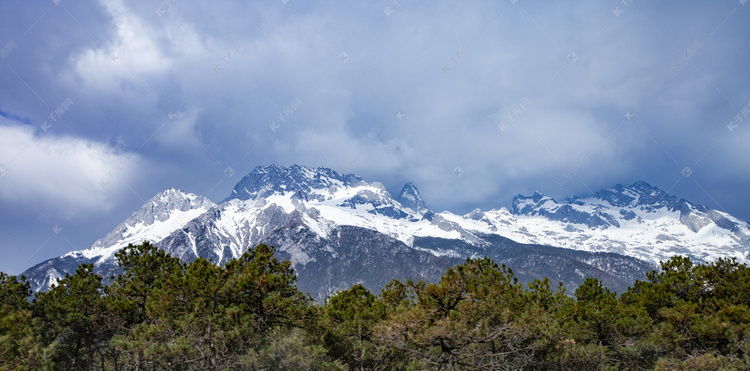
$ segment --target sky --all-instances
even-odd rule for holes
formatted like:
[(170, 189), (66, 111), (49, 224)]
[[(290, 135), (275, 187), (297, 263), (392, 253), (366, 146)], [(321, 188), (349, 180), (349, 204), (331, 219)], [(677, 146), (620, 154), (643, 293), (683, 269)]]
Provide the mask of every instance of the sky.
[(573, 3), (529, 0), (472, 1), (303, 1), (299, 0), (196, 2), (182, 0), (14, 1), (0, 3), (0, 257), (0, 271), (16, 274), (46, 259), (90, 246), (159, 192), (172, 187), (220, 201), (227, 197), (235, 183), (257, 166), (270, 164), (320, 166), (378, 181), (396, 194), (406, 181), (415, 183), (431, 210), (462, 213), (510, 206), (513, 196), (538, 191), (561, 200), (574, 195), (585, 197), (602, 188), (643, 180), (679, 197), (750, 220), (750, 5), (747, 0), (652, 2), (640, 0), (586, 0)]

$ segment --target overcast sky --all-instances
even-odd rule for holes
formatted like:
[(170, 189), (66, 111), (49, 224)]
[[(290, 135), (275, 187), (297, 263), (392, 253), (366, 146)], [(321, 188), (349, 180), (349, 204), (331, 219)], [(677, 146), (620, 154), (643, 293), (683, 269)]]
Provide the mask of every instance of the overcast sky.
[(45, 259), (92, 245), (159, 191), (173, 187), (221, 201), (242, 176), (261, 164), (322, 166), (381, 182), (394, 194), (409, 180), (417, 185), (430, 208), (458, 213), (509, 206), (513, 196), (538, 190), (561, 200), (571, 195), (587, 196), (602, 188), (644, 180), (677, 196), (750, 220), (750, 4), (745, 0), (659, 2), (637, 0), (560, 2), (523, 0), (469, 2), (457, 1), (333, 1), (191, 2), (180, 0), (100, 0), (3, 1), (0, 7), (0, 262), (0, 271), (16, 274)]

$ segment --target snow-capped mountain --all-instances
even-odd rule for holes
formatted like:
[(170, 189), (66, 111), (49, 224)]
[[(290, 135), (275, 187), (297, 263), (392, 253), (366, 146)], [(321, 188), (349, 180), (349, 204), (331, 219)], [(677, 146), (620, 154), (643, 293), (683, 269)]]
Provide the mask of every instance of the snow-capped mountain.
[(175, 189), (168, 189), (155, 196), (147, 202), (137, 211), (103, 238), (95, 242), (91, 248), (70, 252), (58, 258), (48, 260), (31, 268), (24, 273), (30, 280), (35, 291), (45, 289), (69, 272), (73, 273), (79, 265), (94, 263), (102, 272), (104, 268), (111, 269), (117, 267), (114, 253), (129, 244), (137, 244), (147, 241), (155, 243), (161, 240), (193, 219), (207, 211), (215, 205), (205, 197), (183, 192)]
[(421, 197), (417, 188), (413, 183), (409, 182), (404, 185), (404, 186), (396, 199), (406, 209), (415, 214), (423, 215), (430, 211)]
[(447, 211), (436, 213), (428, 209), (415, 186), (408, 182), (394, 199), (381, 183), (368, 182), (353, 174), (342, 175), (330, 169), (298, 166), (284, 167), (273, 165), (258, 167), (241, 179), (223, 202), (215, 205), (203, 197), (170, 190), (156, 196), (111, 233), (88, 249), (73, 252), (37, 265), (25, 273), (36, 289), (45, 289), (66, 272), (72, 272), (80, 263), (94, 263), (101, 272), (114, 272), (117, 268), (113, 253), (127, 244), (149, 240), (174, 256), (190, 261), (200, 256), (223, 264), (260, 243), (276, 245), (280, 257), (291, 261), (298, 275), (298, 286), (320, 300), (333, 291), (361, 282), (372, 289), (380, 289), (392, 278), (414, 278), (437, 280), (448, 266), (462, 262), (464, 258), (486, 256), (509, 265), (524, 280), (549, 276), (554, 281), (562, 281), (573, 288), (589, 275), (598, 278), (616, 290), (622, 290), (654, 267), (656, 262), (675, 254), (686, 254), (699, 259), (713, 259), (724, 256), (747, 257), (748, 225), (730, 215), (682, 200), (678, 200), (643, 182), (611, 188), (586, 199), (574, 198), (562, 203), (540, 194), (515, 197), (512, 209), (477, 210), (465, 215), (457, 215)]
[(723, 257), (735, 257), (742, 261), (747, 261), (750, 250), (750, 229), (747, 223), (726, 213), (670, 196), (665, 192), (644, 182), (640, 181), (627, 186), (621, 185), (597, 192), (594, 196), (584, 199), (575, 197), (560, 203), (539, 193), (529, 196), (516, 196), (513, 201), (511, 217), (497, 213), (491, 213), (499, 220), (507, 220), (513, 224), (515, 231), (498, 229), (500, 233), (519, 242), (543, 244), (592, 251), (608, 251), (657, 262), (675, 255), (687, 255), (697, 261), (711, 261)]
[(205, 197), (183, 192), (175, 189), (168, 189), (152, 198), (124, 222), (119, 225), (105, 237), (95, 242), (91, 248), (84, 250), (71, 252), (63, 256), (80, 256), (88, 258), (97, 257), (101, 263), (110, 258), (117, 250), (132, 243), (136, 244), (148, 241), (156, 243), (216, 205)]

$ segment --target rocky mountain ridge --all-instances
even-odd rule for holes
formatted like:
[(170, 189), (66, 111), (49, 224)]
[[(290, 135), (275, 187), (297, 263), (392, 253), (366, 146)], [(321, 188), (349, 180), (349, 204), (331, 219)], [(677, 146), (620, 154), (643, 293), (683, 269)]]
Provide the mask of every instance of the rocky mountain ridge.
[(113, 253), (128, 244), (149, 240), (174, 256), (190, 261), (200, 256), (222, 264), (260, 243), (274, 244), (278, 248), (280, 257), (291, 261), (298, 274), (298, 285), (320, 300), (330, 293), (356, 283), (363, 283), (376, 290), (392, 278), (437, 280), (445, 269), (470, 257), (489, 256), (497, 261), (512, 264), (523, 279), (549, 277), (573, 288), (589, 275), (599, 278), (613, 288), (623, 289), (655, 267), (655, 263), (675, 254), (685, 254), (701, 261), (730, 256), (747, 259), (749, 226), (728, 214), (674, 198), (644, 182), (602, 190), (589, 199), (572, 198), (560, 203), (539, 193), (515, 198), (511, 209), (477, 210), (465, 215), (430, 211), (413, 183), (407, 183), (394, 199), (380, 182), (369, 183), (354, 174), (341, 175), (329, 168), (259, 166), (241, 179), (223, 202), (215, 204), (203, 197), (171, 189), (155, 196), (123, 223), (89, 249), (72, 252), (36, 265), (25, 272), (36, 290), (43, 290), (82, 263), (94, 263), (100, 272), (114, 272), (117, 268)]

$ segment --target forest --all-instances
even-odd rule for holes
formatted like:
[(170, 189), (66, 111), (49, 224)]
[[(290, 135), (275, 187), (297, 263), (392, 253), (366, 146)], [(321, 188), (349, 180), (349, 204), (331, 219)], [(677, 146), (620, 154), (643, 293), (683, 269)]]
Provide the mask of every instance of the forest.
[(378, 294), (358, 284), (330, 296), (319, 304), (296, 288), (296, 278), (290, 262), (276, 259), (274, 246), (260, 245), (222, 267), (202, 258), (186, 263), (146, 243), (128, 246), (116, 254), (122, 273), (106, 279), (94, 273), (92, 265), (82, 265), (47, 291), (33, 294), (25, 278), (0, 273), (0, 369), (15, 370), (247, 370), (473, 370), (477, 369), (596, 370), (750, 369), (750, 268), (730, 258), (699, 265), (684, 257), (674, 257), (620, 294), (611, 291), (595, 279), (588, 278), (572, 293), (546, 279), (521, 284), (511, 269), (487, 259), (467, 259), (465, 263), (448, 269), (438, 283), (393, 280)]

